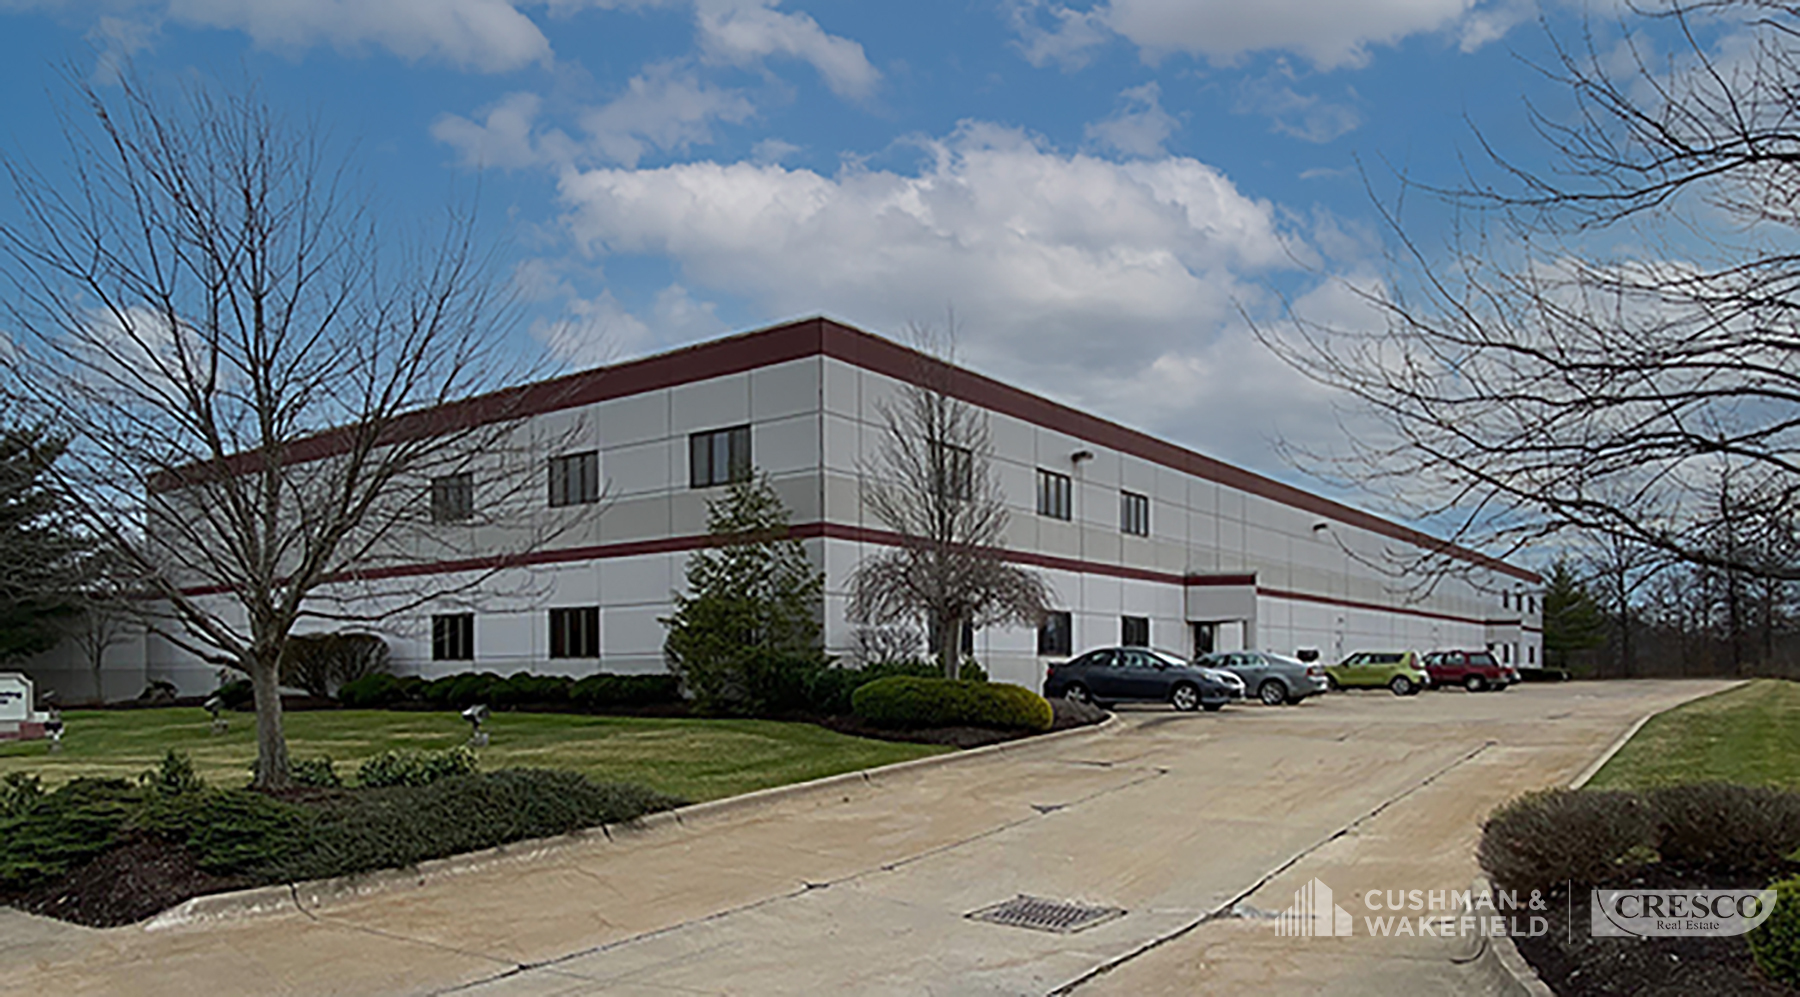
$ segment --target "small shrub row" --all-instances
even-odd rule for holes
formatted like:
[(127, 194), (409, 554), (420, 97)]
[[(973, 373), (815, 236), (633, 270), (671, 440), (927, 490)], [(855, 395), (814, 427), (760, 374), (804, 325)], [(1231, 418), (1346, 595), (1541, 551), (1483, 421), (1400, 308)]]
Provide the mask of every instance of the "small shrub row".
[(1792, 986), (1800, 986), (1800, 877), (1792, 877), (1772, 884), (1776, 892), (1775, 905), (1768, 919), (1748, 934), (1747, 939), (1757, 965), (1770, 978)]
[(472, 750), (463, 745), (438, 752), (422, 752), (414, 750), (390, 750), (366, 760), (358, 769), (358, 781), (363, 787), (425, 786), (447, 778), (475, 773), (479, 760)]
[(1800, 845), (1800, 793), (1770, 788), (1716, 783), (1667, 786), (1642, 792), (1557, 789), (1529, 794), (1500, 807), (1485, 823), (1477, 854), (1481, 865), (1502, 889), (1531, 890), (1572, 883), (1578, 888), (1598, 885), (1660, 860), (1719, 873), (1777, 873)]
[(857, 688), (851, 697), (855, 716), (875, 726), (898, 728), (969, 726), (1042, 732), (1051, 728), (1054, 717), (1050, 704), (1038, 694), (1010, 684), (909, 676), (896, 676), (874, 680)]
[(544, 676), (522, 671), (504, 678), (494, 673), (460, 673), (433, 680), (377, 674), (346, 683), (338, 691), (338, 698), (346, 707), (378, 710), (414, 703), (442, 709), (463, 709), (479, 703), (502, 709), (536, 706), (594, 711), (615, 707), (638, 707), (681, 702), (678, 684), (673, 676), (660, 674), (624, 675), (601, 673), (577, 680), (564, 676)]

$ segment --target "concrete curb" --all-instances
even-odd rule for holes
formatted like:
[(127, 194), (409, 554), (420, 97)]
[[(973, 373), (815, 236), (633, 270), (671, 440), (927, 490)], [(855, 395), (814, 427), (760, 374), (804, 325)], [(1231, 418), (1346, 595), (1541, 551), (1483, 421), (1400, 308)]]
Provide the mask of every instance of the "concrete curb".
[[(1503, 992), (1524, 997), (1555, 997), (1554, 993), (1519, 952), (1510, 936), (1500, 936), (1491, 940), (1484, 957), (1490, 953), (1493, 960), (1511, 977), (1514, 987)], [(1598, 758), (1584, 769), (1569, 785), (1570, 789), (1580, 789), (1587, 785), (1612, 758), (1653, 718), (1669, 710), (1696, 701), (1690, 699), (1642, 716), (1608, 746)], [(1740, 680), (1710, 695), (1717, 695), (1734, 690), (1748, 684), (1748, 680)], [(1486, 880), (1477, 880), (1485, 886)]]
[(588, 828), (552, 838), (530, 839), (479, 851), (430, 860), (406, 869), (379, 870), (329, 879), (268, 886), (192, 898), (147, 920), (141, 930), (160, 931), (205, 922), (288, 912), (310, 913), (332, 903), (401, 888), (412, 888), (508, 862), (526, 861), (559, 851), (680, 828), (787, 801), (890, 780), (946, 765), (1111, 731), (1119, 719), (1115, 713), (1096, 724), (829, 776), (654, 813), (632, 822)]
[[(1464, 962), (1476, 970), (1480, 992), (1510, 997), (1557, 997), (1520, 954), (1510, 935), (1480, 936), (1477, 954)], [(1471, 885), (1471, 895), (1491, 894), (1492, 887), (1486, 878), (1477, 876)]]

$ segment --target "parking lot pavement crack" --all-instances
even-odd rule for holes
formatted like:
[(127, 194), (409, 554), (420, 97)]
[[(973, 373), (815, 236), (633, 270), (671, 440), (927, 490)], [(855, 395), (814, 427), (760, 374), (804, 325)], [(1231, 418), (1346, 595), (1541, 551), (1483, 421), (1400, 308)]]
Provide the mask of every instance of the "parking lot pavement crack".
[(1488, 740), (1384, 799), (1375, 806), (1265, 872), (1247, 887), (1205, 913), (1122, 954), (1108, 960), (1050, 991), (1046, 997), (1061, 997), (1149, 952), (1186, 935), (1210, 922), (1232, 916), (1239, 907), (1265, 885), (1329, 844), (1353, 833), (1395, 805), (1433, 784), (1446, 775), (1498, 745), (1498, 741)]

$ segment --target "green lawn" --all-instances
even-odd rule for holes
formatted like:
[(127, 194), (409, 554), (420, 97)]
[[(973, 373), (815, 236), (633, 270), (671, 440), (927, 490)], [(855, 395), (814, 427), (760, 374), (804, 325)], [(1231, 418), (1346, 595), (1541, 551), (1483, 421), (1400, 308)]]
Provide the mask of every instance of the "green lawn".
[[(507, 713), (495, 715), (485, 726), (491, 734), (491, 746), (481, 750), (482, 768), (535, 767), (573, 769), (598, 780), (632, 782), (697, 802), (940, 753), (948, 748), (849, 737), (809, 724), (754, 720), (662, 719)], [(69, 712), (62, 752), (50, 754), (42, 741), (0, 745), (0, 772), (31, 771), (53, 784), (84, 775), (131, 776), (153, 766), (170, 747), (188, 753), (202, 777), (220, 786), (246, 782), (254, 755), (254, 718), (248, 714), (231, 714), (229, 732), (213, 736), (208, 715), (197, 707), (165, 709)], [(468, 725), (448, 712), (318, 711), (287, 714), (285, 727), (291, 754), (298, 759), (328, 755), (348, 780), (364, 758), (391, 748), (442, 749), (466, 742)]]
[(1593, 788), (1631, 789), (1684, 782), (1715, 781), (1773, 785), (1800, 789), (1800, 683), (1777, 680), (1757, 680), (1739, 688), (1698, 700), (1656, 716), (1607, 763), (1590, 783)]

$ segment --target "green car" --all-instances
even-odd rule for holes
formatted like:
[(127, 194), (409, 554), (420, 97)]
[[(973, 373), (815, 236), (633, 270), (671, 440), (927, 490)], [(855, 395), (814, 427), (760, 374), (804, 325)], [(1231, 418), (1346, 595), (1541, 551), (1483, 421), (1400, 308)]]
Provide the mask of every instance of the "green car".
[(1410, 695), (1419, 692), (1430, 684), (1429, 674), (1423, 669), (1418, 655), (1411, 651), (1366, 651), (1352, 654), (1340, 663), (1326, 667), (1327, 678), (1333, 688), (1370, 688), (1387, 687), (1397, 695)]

